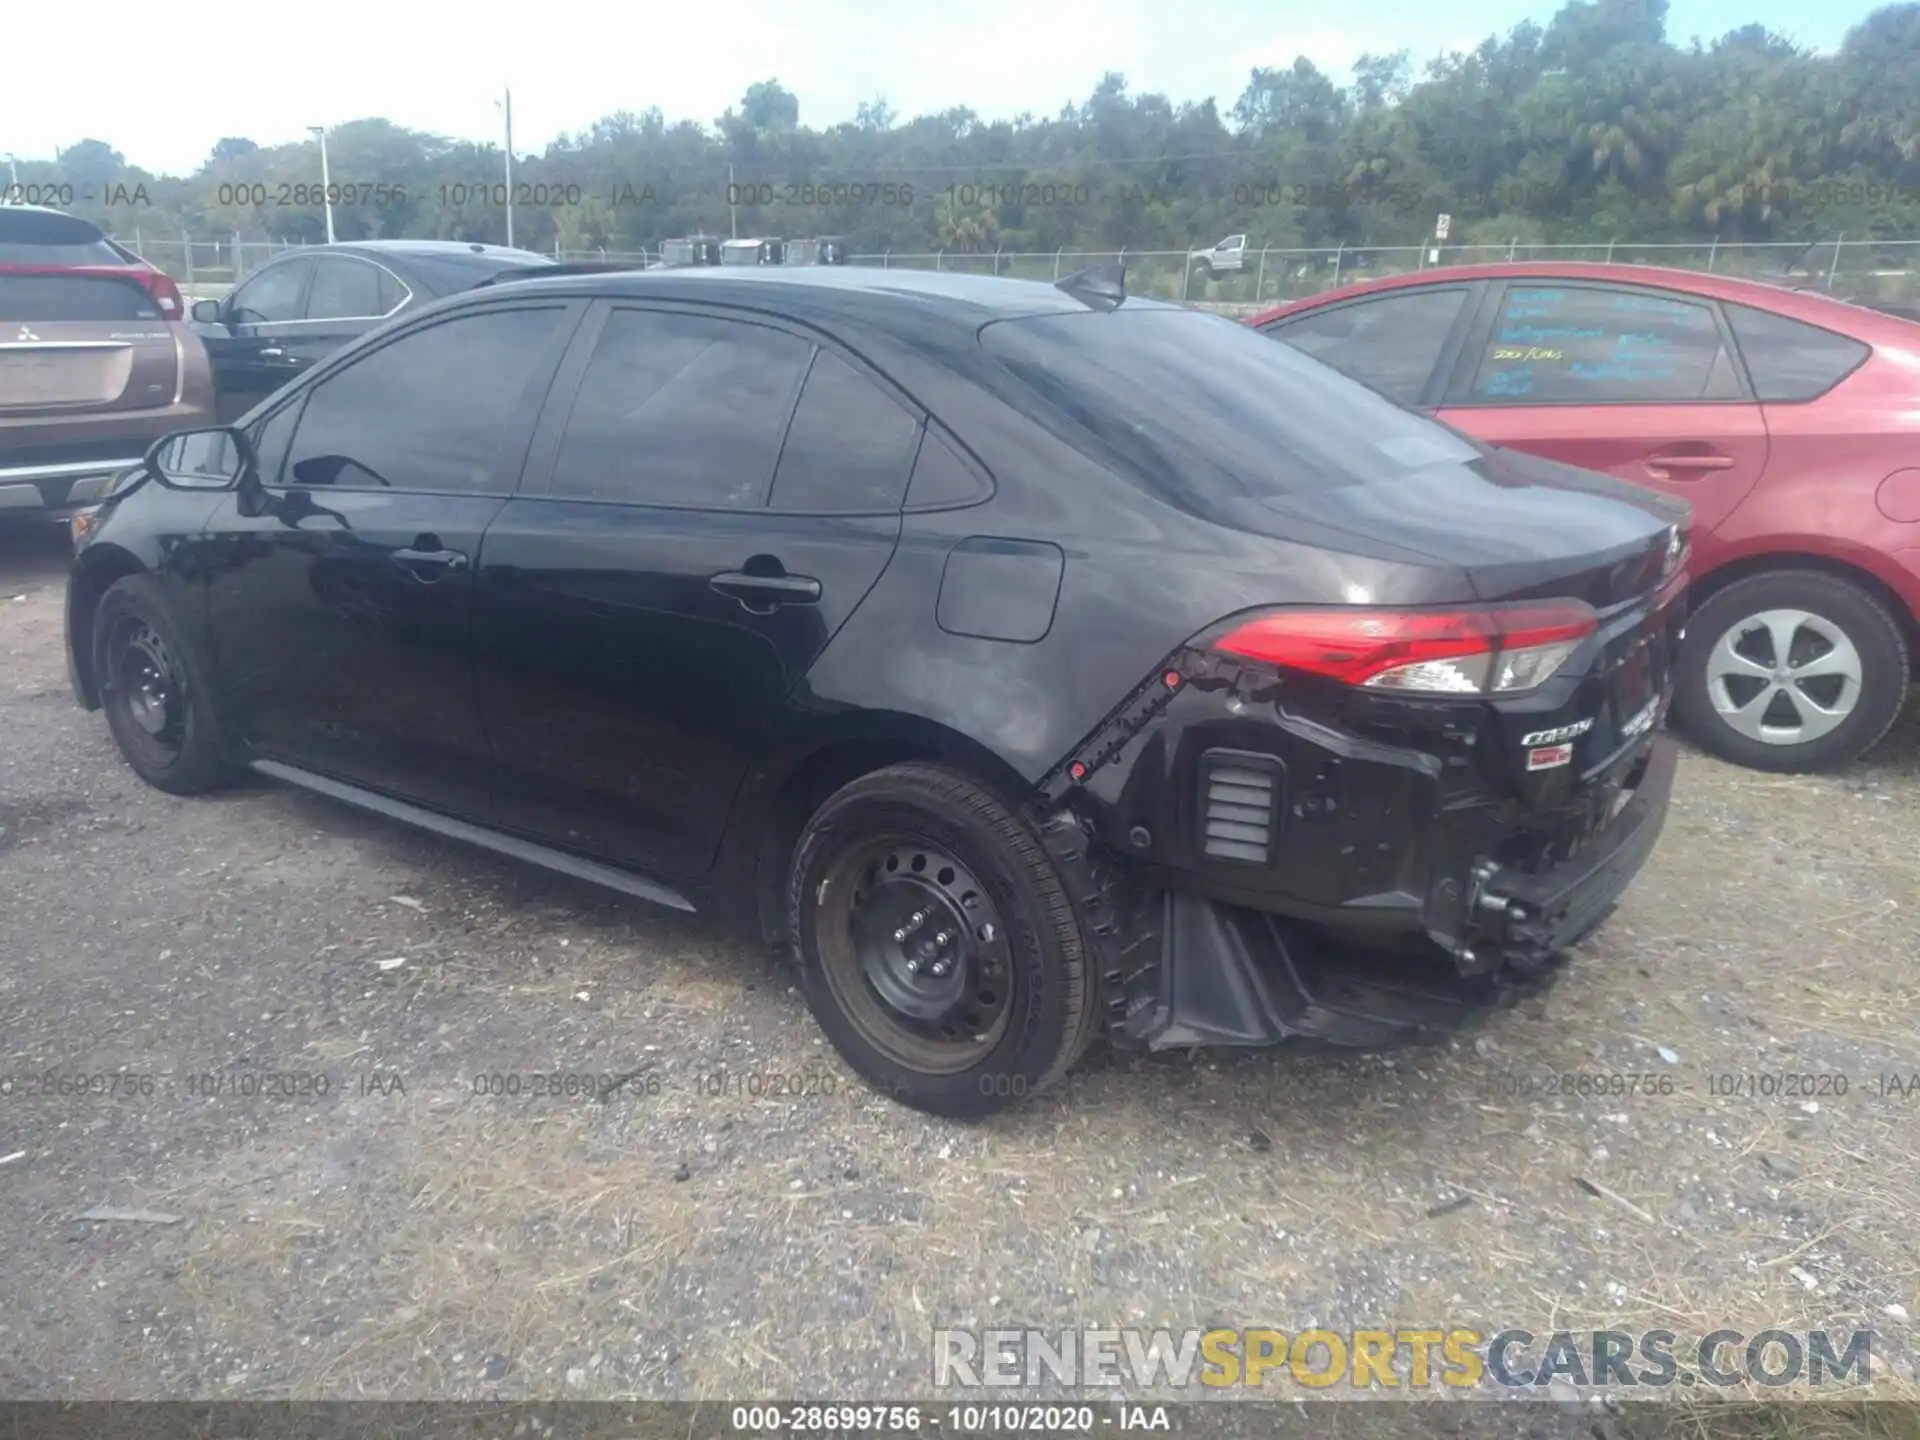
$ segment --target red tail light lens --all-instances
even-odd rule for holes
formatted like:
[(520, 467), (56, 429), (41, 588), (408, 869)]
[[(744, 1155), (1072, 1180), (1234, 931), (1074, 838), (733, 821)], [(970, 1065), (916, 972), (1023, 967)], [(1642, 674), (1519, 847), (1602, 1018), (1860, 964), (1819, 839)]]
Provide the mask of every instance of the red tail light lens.
[(170, 320), (180, 320), (185, 312), (183, 297), (175, 281), (161, 271), (138, 271), (139, 281), (152, 297), (164, 318)]
[(1440, 610), (1397, 610), (1363, 607), (1270, 611), (1238, 625), (1211, 643), (1213, 649), (1287, 669), (1322, 675), (1368, 689), (1429, 694), (1496, 694), (1527, 690), (1552, 677), (1597, 627), (1596, 613), (1581, 601), (1567, 601)]

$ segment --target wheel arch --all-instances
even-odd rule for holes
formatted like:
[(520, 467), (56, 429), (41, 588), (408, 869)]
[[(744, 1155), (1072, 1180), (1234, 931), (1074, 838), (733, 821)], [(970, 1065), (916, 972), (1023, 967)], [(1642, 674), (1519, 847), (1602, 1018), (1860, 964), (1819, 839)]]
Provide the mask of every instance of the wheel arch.
[(100, 700), (91, 637), (100, 601), (112, 585), (129, 576), (147, 574), (147, 568), (129, 551), (115, 544), (89, 546), (79, 554), (68, 582), (66, 643), (77, 696), (87, 710), (99, 709)]
[(1741, 555), (1722, 564), (1692, 582), (1688, 602), (1689, 610), (1697, 610), (1703, 603), (1739, 581), (1774, 572), (1798, 572), (1824, 575), (1853, 584), (1873, 598), (1891, 613), (1906, 642), (1912, 676), (1920, 680), (1920, 618), (1892, 585), (1872, 570), (1841, 558), (1800, 551), (1760, 551)]
[(786, 751), (778, 764), (764, 768), (750, 780), (728, 828), (736, 875), (746, 888), (753, 920), (764, 941), (777, 948), (786, 941), (785, 895), (788, 867), (805, 822), (832, 793), (859, 777), (888, 766), (917, 760), (943, 762), (989, 785), (1016, 805), (1030, 797), (1033, 788), (1009, 765), (978, 742), (953, 729), (924, 718), (888, 712), (862, 712), (857, 719), (828, 726)]

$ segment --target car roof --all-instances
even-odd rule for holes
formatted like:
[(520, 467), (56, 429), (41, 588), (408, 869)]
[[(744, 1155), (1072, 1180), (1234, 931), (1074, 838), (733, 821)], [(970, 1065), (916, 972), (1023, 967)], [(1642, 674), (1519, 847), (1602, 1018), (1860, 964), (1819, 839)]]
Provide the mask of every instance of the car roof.
[[(700, 267), (547, 277), (531, 269), (526, 276), (488, 287), (487, 295), (563, 289), (613, 297), (688, 299), (782, 311), (817, 319), (862, 317), (875, 319), (888, 310), (975, 327), (993, 320), (1088, 312), (1085, 304), (1051, 283), (949, 272), (873, 267)], [(1181, 309), (1142, 297), (1128, 297), (1126, 309)]]
[(1505, 279), (1588, 281), (1661, 287), (1701, 297), (1748, 305), (1843, 333), (1885, 333), (1882, 327), (1898, 319), (1813, 289), (1790, 289), (1784, 277), (1778, 282), (1647, 265), (1593, 262), (1518, 261), (1439, 267), (1353, 283), (1266, 310), (1246, 322), (1255, 326), (1342, 300), (1414, 286)]
[(334, 253), (359, 253), (377, 257), (438, 256), (461, 256), (482, 255), (550, 261), (550, 257), (515, 247), (447, 240), (367, 239), (298, 247), (288, 253), (295, 255), (308, 255)]

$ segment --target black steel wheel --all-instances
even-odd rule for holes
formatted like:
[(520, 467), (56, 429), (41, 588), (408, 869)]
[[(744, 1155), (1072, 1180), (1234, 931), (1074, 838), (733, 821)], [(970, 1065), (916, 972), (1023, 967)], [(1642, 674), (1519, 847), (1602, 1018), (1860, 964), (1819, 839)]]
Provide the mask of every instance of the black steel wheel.
[(916, 1108), (955, 1117), (986, 1115), (1046, 1089), (1084, 1049), (1094, 1019), (1095, 987), (1076, 917), (1051, 860), (1027, 822), (983, 785), (942, 766), (917, 763), (889, 767), (856, 780), (831, 797), (806, 825), (795, 854), (789, 890), (789, 920), (809, 1006), (847, 1062), (877, 1088)]
[(93, 621), (93, 665), (101, 703), (120, 753), (141, 777), (159, 788), (181, 795), (214, 790), (230, 776), (230, 769), (218, 735), (203, 668), (168, 614), (154, 580), (146, 576), (131, 576), (116, 582), (102, 597)]
[(864, 1029), (897, 1061), (930, 1074), (951, 1074), (968, 1068), (990, 1052), (1006, 1027), (1010, 993), (1005, 923), (980, 882), (962, 862), (941, 848), (907, 834), (848, 849), (825, 876), (827, 901), (815, 918), (834, 940), (822, 950), (826, 978), (841, 1005), (858, 1013)]

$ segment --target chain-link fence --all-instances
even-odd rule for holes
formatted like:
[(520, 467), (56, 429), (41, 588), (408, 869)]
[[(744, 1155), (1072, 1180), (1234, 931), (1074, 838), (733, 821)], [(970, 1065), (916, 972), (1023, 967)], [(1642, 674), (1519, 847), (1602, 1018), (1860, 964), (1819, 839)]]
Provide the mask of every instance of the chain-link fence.
[[(1391, 247), (1249, 248), (1231, 255), (1217, 251), (883, 252), (852, 255), (852, 264), (974, 273), (1050, 281), (1099, 265), (1124, 261), (1131, 293), (1232, 307), (1265, 305), (1308, 295), (1367, 278), (1456, 265), (1519, 260), (1627, 263), (1742, 276), (1823, 289), (1854, 299), (1920, 303), (1920, 240), (1849, 240), (1842, 237), (1809, 245), (1789, 242), (1689, 243), (1596, 242), (1584, 244), (1432, 245)], [(115, 237), (196, 294), (217, 294), (276, 256), (300, 247), (294, 242), (136, 235)], [(659, 256), (647, 250), (554, 249), (555, 258), (645, 265)]]
[(855, 264), (954, 271), (1051, 281), (1097, 265), (1125, 262), (1129, 292), (1179, 300), (1251, 305), (1271, 304), (1370, 278), (1447, 266), (1510, 261), (1597, 262), (1646, 265), (1739, 276), (1820, 288), (1857, 298), (1894, 301), (1920, 299), (1920, 241), (1838, 240), (1810, 246), (1798, 243), (1654, 244), (1607, 242), (1573, 245), (1444, 245), (1395, 247), (1251, 248), (1226, 258), (1216, 251), (1131, 251), (1026, 253), (888, 252), (852, 256)]

